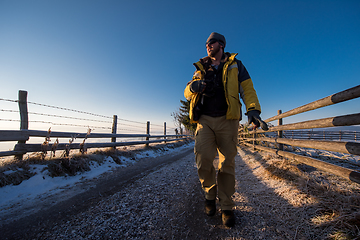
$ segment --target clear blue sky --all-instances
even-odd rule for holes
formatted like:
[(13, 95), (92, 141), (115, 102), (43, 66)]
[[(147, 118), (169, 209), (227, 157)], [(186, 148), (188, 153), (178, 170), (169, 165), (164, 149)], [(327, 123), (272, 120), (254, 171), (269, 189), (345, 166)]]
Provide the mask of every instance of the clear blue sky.
[[(278, 109), (285, 111), (360, 84), (360, 1), (354, 0), (315, 0), (291, 1), (287, 0), (221, 1), (158, 1), (95, 1), (91, 0), (77, 1), (40, 1), (0, 0), (0, 98), (17, 99), (18, 89), (27, 90), (29, 101), (81, 110), (109, 116), (116, 114), (121, 118), (144, 122), (148, 121), (159, 124), (167, 122), (169, 126), (174, 124), (170, 114), (178, 109), (185, 85), (191, 78), (195, 68), (192, 64), (206, 55), (205, 42), (210, 33), (216, 30), (227, 38), (226, 51), (239, 53), (238, 57), (249, 71), (262, 106), (262, 117), (266, 119), (276, 114)], [(358, 112), (359, 100), (349, 102), (300, 116), (303, 120)], [(2, 118), (6, 118), (6, 113), (0, 112)]]

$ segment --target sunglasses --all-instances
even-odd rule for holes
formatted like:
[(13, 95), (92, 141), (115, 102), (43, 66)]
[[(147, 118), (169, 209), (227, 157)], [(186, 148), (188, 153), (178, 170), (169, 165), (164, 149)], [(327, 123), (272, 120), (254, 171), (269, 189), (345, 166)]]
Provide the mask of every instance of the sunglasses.
[(219, 41), (215, 39), (212, 39), (210, 40), (207, 42), (206, 41), (206, 46), (209, 45), (211, 45)]

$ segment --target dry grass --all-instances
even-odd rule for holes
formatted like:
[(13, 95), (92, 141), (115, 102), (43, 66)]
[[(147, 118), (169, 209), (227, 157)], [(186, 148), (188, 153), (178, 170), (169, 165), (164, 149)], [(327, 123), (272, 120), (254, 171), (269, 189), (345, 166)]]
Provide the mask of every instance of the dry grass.
[[(316, 169), (293, 160), (286, 160), (274, 154), (257, 152), (250, 152), (256, 156), (255, 159), (261, 166), (256, 170), (258, 177), (263, 179), (277, 194), (288, 201), (288, 203), (297, 208), (301, 207), (304, 209), (303, 214), (297, 221), (300, 223), (303, 219), (307, 219), (303, 228), (308, 230), (307, 236), (325, 236), (329, 239), (360, 239), (360, 185)], [(250, 153), (249, 149), (244, 150)]]
[(108, 155), (118, 164), (122, 164), (120, 157), (125, 157), (131, 159), (135, 159), (135, 155), (140, 152), (147, 150), (160, 151), (165, 151), (170, 148), (175, 148), (187, 143), (189, 141), (179, 141), (165, 144), (153, 144), (148, 147), (143, 146), (138, 146), (122, 147), (115, 150), (113, 148), (103, 149), (98, 149), (91, 151), (72, 154), (66, 157), (63, 153), (60, 157), (54, 157), (53, 153), (49, 154), (43, 152), (35, 153), (28, 155), (25, 159), (20, 161), (13, 158), (7, 158), (3, 160), (0, 160), (0, 187), (12, 184), (17, 185), (21, 183), (21, 182), (30, 178), (36, 174), (31, 171), (29, 166), (34, 164), (47, 165), (43, 170), (47, 170), (51, 177), (65, 176), (68, 175), (73, 176), (80, 172), (89, 171), (91, 162), (96, 162), (100, 165)]

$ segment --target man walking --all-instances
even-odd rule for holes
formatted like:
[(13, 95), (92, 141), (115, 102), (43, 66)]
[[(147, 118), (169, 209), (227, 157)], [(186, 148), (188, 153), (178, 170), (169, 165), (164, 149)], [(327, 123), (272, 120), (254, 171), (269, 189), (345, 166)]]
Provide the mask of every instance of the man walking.
[[(218, 33), (212, 32), (206, 42), (206, 47), (208, 56), (203, 58), (198, 62), (194, 64), (196, 70), (191, 81), (187, 85), (184, 92), (185, 98), (190, 101), (190, 110), (189, 114), (191, 123), (197, 123), (194, 149), (199, 179), (205, 194), (205, 211), (208, 216), (213, 216), (216, 212), (216, 197), (218, 197), (222, 215), (222, 223), (228, 227), (233, 227), (235, 223), (235, 217), (233, 211), (234, 204), (232, 198), (235, 191), (235, 157), (237, 154), (237, 138), (239, 122), (241, 119), (241, 106), (239, 94), (245, 104), (248, 118), (248, 124), (252, 123), (257, 127), (262, 126), (266, 131), (267, 125), (260, 119), (261, 108), (251, 79), (246, 69), (241, 62), (235, 58), (237, 54), (224, 53), (226, 42), (225, 37)], [(219, 164), (217, 178), (213, 163), (217, 151), (219, 158)]]

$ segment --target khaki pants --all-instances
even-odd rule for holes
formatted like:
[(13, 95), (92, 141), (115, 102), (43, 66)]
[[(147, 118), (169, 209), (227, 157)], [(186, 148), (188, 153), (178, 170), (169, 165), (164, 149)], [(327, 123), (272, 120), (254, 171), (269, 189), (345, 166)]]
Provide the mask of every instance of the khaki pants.
[[(234, 204), (231, 198), (235, 191), (235, 157), (237, 154), (237, 140), (239, 121), (237, 120), (226, 120), (225, 116), (219, 117), (213, 117), (202, 115), (197, 126), (194, 149), (199, 179), (203, 190), (204, 190), (206, 199), (211, 200), (216, 199), (217, 191), (222, 211), (223, 210), (230, 210), (233, 208)], [(217, 151), (219, 155), (219, 161), (217, 179), (216, 183), (216, 172), (213, 163)]]

